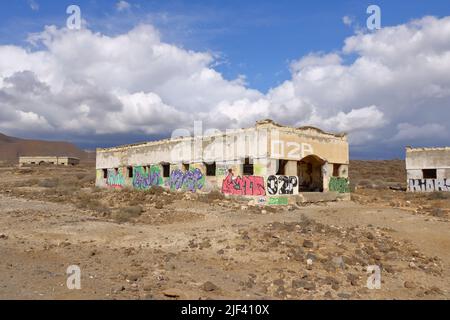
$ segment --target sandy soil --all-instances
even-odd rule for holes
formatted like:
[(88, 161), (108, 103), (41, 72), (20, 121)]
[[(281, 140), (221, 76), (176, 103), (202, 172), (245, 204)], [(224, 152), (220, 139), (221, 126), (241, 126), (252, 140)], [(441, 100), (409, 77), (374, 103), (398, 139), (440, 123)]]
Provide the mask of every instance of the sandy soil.
[[(311, 205), (270, 208), (249, 206), (246, 202), (216, 198), (209, 199), (190, 194), (173, 194), (162, 192), (106, 191), (93, 188), (91, 179), (82, 175), (91, 172), (89, 168), (77, 169), (77, 179), (69, 168), (21, 170), (3, 167), (0, 191), (0, 299), (313, 299), (450, 299), (450, 226), (448, 212), (450, 201), (445, 196), (432, 200), (419, 196), (419, 203), (403, 193), (387, 190), (357, 190), (353, 201)], [(381, 289), (371, 290), (366, 287), (368, 265), (376, 265), (381, 267)], [(66, 268), (77, 264), (81, 270), (81, 290), (68, 290)], [(439, 215), (425, 207), (434, 201), (439, 205)], [(58, 182), (48, 180), (50, 176), (59, 178)], [(70, 187), (63, 188), (69, 180)]]

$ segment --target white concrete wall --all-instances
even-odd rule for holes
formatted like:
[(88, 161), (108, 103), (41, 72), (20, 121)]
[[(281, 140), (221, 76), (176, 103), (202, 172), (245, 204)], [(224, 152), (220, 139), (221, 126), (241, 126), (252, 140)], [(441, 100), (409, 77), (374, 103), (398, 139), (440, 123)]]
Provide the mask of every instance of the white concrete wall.
[(436, 169), (450, 169), (450, 148), (419, 148), (415, 149), (407, 148), (406, 151), (406, 169), (409, 170)]
[(186, 138), (170, 141), (169, 140), (157, 142), (106, 149), (98, 149), (97, 154), (96, 165), (97, 169), (154, 164), (163, 162), (173, 164), (182, 162), (193, 163), (207, 161), (230, 161), (243, 160), (246, 156), (253, 159), (266, 158), (268, 153), (267, 142), (267, 130), (263, 129), (259, 130), (252, 128), (251, 129), (239, 130), (227, 136), (222, 135), (200, 138)]

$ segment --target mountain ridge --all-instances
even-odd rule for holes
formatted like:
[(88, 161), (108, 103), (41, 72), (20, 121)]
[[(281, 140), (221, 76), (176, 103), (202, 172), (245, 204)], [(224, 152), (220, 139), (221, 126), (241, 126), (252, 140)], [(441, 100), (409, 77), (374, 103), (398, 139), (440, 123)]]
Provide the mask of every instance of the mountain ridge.
[(67, 156), (80, 158), (82, 160), (87, 160), (92, 158), (89, 153), (79, 148), (70, 142), (60, 141), (53, 141), (24, 139), (10, 136), (0, 133), (0, 162), (17, 163), (20, 156)]

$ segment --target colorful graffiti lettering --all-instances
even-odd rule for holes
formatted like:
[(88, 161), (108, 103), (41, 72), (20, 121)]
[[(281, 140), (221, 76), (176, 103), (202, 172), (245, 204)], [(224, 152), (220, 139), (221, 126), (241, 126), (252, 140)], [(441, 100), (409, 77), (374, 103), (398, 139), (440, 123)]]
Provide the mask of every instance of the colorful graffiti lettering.
[(259, 196), (265, 196), (266, 194), (264, 186), (264, 181), (263, 177), (254, 176), (235, 177), (230, 169), (228, 176), (224, 180), (222, 184), (222, 193), (227, 194), (236, 195)]
[(265, 205), (267, 201), (265, 197), (261, 197), (257, 199), (257, 204), (261, 205)]
[(333, 177), (330, 178), (329, 187), (329, 191), (343, 193), (349, 193), (350, 191), (349, 182), (347, 178)]
[(170, 178), (169, 184), (171, 190), (178, 190), (195, 192), (202, 189), (205, 185), (205, 177), (200, 169), (197, 168), (184, 172), (180, 170), (176, 170), (172, 171)]
[(271, 205), (288, 205), (288, 198), (284, 197), (271, 197), (273, 198), (269, 198), (269, 200), (268, 204)]
[(273, 175), (268, 177), (267, 182), (267, 190), (270, 195), (278, 195), (276, 194), (289, 195), (298, 194), (298, 178), (295, 176), (275, 176)]
[(433, 192), (446, 191), (450, 191), (450, 179), (410, 179), (409, 182), (409, 191), (416, 192)]
[(113, 169), (109, 169), (108, 171), (107, 178), (107, 185), (112, 188), (121, 188), (124, 186), (125, 182), (124, 178), (120, 170)]
[(228, 171), (228, 169), (224, 167), (217, 167), (216, 170), (216, 176), (226, 176)]
[(99, 181), (103, 179), (103, 170), (99, 169), (97, 170), (96, 171), (96, 181)]
[(143, 167), (135, 167), (133, 177), (133, 187), (137, 189), (141, 189), (142, 190), (147, 189), (153, 186), (159, 186), (163, 185), (163, 180), (159, 166), (154, 165), (149, 167), (147, 170)]

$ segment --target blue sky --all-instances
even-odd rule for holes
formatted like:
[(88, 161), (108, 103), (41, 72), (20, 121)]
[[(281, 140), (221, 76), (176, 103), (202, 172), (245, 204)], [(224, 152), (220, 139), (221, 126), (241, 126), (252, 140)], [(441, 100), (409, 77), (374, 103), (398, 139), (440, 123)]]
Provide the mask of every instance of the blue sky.
[[(150, 23), (158, 27), (165, 41), (183, 46), (188, 49), (213, 52), (220, 57), (216, 69), (223, 73), (226, 78), (232, 79), (241, 74), (246, 75), (249, 86), (265, 92), (290, 77), (288, 66), (291, 61), (312, 52), (327, 52), (341, 49), (344, 39), (354, 33), (353, 28), (343, 24), (342, 20), (343, 16), (350, 16), (359, 26), (364, 26), (368, 17), (366, 10), (369, 5), (376, 4), (382, 8), (382, 26), (388, 26), (401, 24), (426, 15), (445, 16), (450, 14), (450, 1), (444, 0), (416, 1), (405, 0), (373, 1), (356, 0), (346, 1), (321, 0), (315, 1), (284, 0), (278, 1), (244, 0), (207, 0), (173, 1), (169, 0), (147, 1), (137, 0), (129, 1), (131, 8), (119, 12), (116, 7), (117, 1), (104, 0), (57, 1), (53, 0), (17, 0), (0, 2), (0, 44), (23, 43), (29, 33), (41, 31), (45, 25), (64, 26), (67, 18), (65, 11), (70, 4), (78, 4), (82, 10), (83, 19), (87, 20), (91, 29), (112, 35), (124, 32), (140, 23)], [(37, 3), (39, 9), (31, 10), (31, 2)]]
[[(450, 144), (450, 57), (449, 38), (445, 38), (450, 31), (450, 0), (410, 1), (402, 0), (380, 1), (347, 0), (287, 1), (226, 0), (154, 1), (127, 0), (119, 11), (119, 0), (52, 1), (48, 0), (17, 0), (0, 2), (0, 60), (0, 113), (0, 132), (27, 138), (51, 138), (55, 136), (72, 141), (83, 147), (91, 148), (166, 137), (177, 125), (178, 119), (203, 120), (206, 125), (221, 128), (252, 125), (257, 119), (269, 117), (288, 126), (314, 125), (330, 131), (345, 131), (349, 133), (353, 158), (382, 158), (403, 157), (405, 145), (428, 146)], [(66, 32), (66, 9), (71, 3), (80, 6), (85, 23), (83, 32)], [(376, 3), (381, 9), (382, 29), (375, 32), (366, 29), (367, 7)], [(125, 119), (133, 112), (144, 114), (141, 119)], [(34, 46), (28, 41), (30, 35), (37, 36), (39, 45)], [(72, 62), (81, 70), (75, 72), (65, 67)], [(23, 94), (23, 88), (34, 88), (29, 95)], [(125, 41), (134, 51), (121, 47)], [(124, 119), (121, 125), (113, 124), (118, 119)], [(163, 51), (163, 58), (153, 53)], [(52, 24), (56, 29), (44, 29)]]

